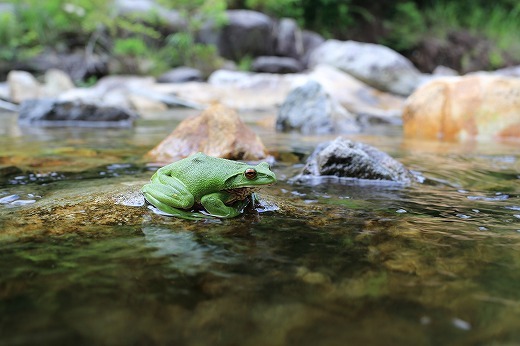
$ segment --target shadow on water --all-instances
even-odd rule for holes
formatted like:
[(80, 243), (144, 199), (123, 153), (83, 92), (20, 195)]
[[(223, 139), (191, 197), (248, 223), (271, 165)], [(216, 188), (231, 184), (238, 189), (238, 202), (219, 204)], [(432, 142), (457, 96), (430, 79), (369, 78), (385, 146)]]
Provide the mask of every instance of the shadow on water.
[[(94, 344), (265, 345), (454, 345), (515, 344), (520, 338), (520, 218), (519, 155), (506, 145), (493, 151), (450, 151), (446, 153), (418, 151), (402, 146), (396, 137), (362, 135), (358, 139), (384, 149), (423, 176), (425, 181), (407, 186), (338, 181), (317, 185), (287, 183), (313, 148), (307, 141), (298, 149), (294, 137), (267, 133), (266, 146), (295, 162), (279, 162), (273, 167), (281, 182), (260, 193), (261, 197), (278, 204), (279, 209), (247, 214), (236, 219), (189, 221), (155, 215), (143, 207), (128, 207), (128, 213), (143, 213), (139, 223), (61, 221), (32, 227), (34, 217), (42, 216), (54, 196), (72, 196), (78, 191), (89, 191), (97, 185), (111, 189), (115, 182), (146, 181), (154, 170), (136, 159), (168, 132), (162, 121), (141, 122), (136, 129), (119, 131), (108, 147), (91, 130), (81, 130), (81, 142), (54, 129), (32, 137), (41, 148), (27, 154), (22, 140), (20, 155), (28, 164), (16, 159), (16, 146), (4, 146), (14, 158), (1, 167), (15, 167), (0, 176), (0, 280), (0, 338), (5, 345), (58, 344), (90, 345)], [(48, 146), (41, 144), (53, 138), (54, 159), (79, 161), (93, 149), (97, 155), (82, 169), (65, 165), (37, 168), (42, 156), (49, 158)], [(15, 230), (5, 228), (13, 216), (20, 217)], [(33, 198), (32, 204), (14, 203)], [(10, 139), (0, 138), (0, 146)]]

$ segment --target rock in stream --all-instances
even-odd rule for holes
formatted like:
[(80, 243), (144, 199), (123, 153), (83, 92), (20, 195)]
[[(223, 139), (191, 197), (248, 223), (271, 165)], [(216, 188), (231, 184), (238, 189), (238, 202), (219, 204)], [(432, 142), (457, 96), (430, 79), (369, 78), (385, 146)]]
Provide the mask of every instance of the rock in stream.
[(296, 181), (303, 181), (307, 178), (326, 176), (370, 180), (377, 180), (401, 183), (410, 183), (413, 178), (412, 173), (402, 164), (385, 153), (371, 146), (344, 138), (340, 137), (329, 143), (324, 143), (318, 146), (308, 160), (300, 175), (295, 178)]

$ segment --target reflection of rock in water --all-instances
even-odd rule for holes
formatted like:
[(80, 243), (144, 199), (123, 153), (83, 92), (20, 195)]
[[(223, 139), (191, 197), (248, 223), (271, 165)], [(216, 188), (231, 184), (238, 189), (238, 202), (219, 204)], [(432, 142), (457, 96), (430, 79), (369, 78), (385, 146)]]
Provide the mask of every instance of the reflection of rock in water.
[(198, 240), (195, 234), (185, 231), (174, 231), (170, 229), (157, 226), (145, 226), (142, 230), (147, 241), (147, 245), (156, 249), (154, 255), (160, 257), (170, 257), (172, 265), (175, 269), (182, 273), (191, 275), (203, 272), (209, 272), (222, 274), (224, 273), (211, 267), (221, 264), (228, 264), (235, 261), (234, 256), (228, 251), (215, 245), (205, 244)]

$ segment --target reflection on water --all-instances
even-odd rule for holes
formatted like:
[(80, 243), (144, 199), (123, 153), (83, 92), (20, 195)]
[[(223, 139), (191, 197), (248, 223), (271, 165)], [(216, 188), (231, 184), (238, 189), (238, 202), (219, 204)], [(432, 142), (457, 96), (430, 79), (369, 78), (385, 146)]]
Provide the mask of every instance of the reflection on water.
[[(231, 220), (186, 221), (146, 214), (139, 225), (78, 225), (71, 220), (68, 232), (51, 232), (52, 224), (26, 233), (5, 228), (13, 211), (44, 203), (51, 195), (112, 182), (148, 178), (154, 171), (136, 159), (170, 131), (162, 120), (141, 121), (135, 129), (116, 130), (109, 144), (92, 130), (82, 129), (72, 135), (53, 129), (31, 134), (30, 140), (14, 129), (0, 138), (3, 159), (0, 181), (0, 230), (17, 236), (0, 237), (0, 345), (60, 344), (272, 345), (515, 345), (520, 339), (520, 157), (515, 145), (504, 144), (471, 149), (443, 144), (440, 149), (409, 147), (395, 135), (361, 135), (354, 138), (381, 148), (423, 176), (425, 182), (407, 186), (356, 183), (344, 181), (315, 185), (286, 183), (299, 168), (291, 162), (278, 162), (273, 168), (281, 181), (260, 194), (288, 204)], [(271, 151), (294, 158), (311, 152), (316, 138), (301, 144), (294, 135), (277, 135), (264, 129), (257, 129)], [(50, 171), (37, 170), (42, 156), (55, 159)], [(128, 208), (129, 213), (141, 205), (133, 196)], [(29, 214), (26, 221), (18, 220), (17, 227), (31, 227)], [(70, 167), (58, 162), (70, 160), (84, 168)], [(34, 200), (27, 207), (14, 203)]]

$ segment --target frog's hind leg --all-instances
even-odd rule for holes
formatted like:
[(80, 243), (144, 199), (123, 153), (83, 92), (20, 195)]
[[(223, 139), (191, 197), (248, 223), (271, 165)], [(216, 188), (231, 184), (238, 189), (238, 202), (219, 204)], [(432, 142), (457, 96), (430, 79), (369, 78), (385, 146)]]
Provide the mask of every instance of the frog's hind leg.
[(158, 209), (160, 214), (164, 214), (190, 220), (196, 220), (205, 219), (209, 217), (201, 213), (195, 212), (190, 212), (175, 208), (161, 202), (149, 194), (147, 197), (145, 197), (148, 202)]
[(152, 178), (151, 183), (144, 185), (142, 189), (145, 198), (148, 202), (156, 207), (161, 211), (168, 214), (179, 217), (188, 218), (192, 213), (181, 210), (179, 209), (186, 209), (192, 207), (194, 203), (194, 198), (193, 196), (182, 182), (176, 178), (164, 175), (157, 175)]

